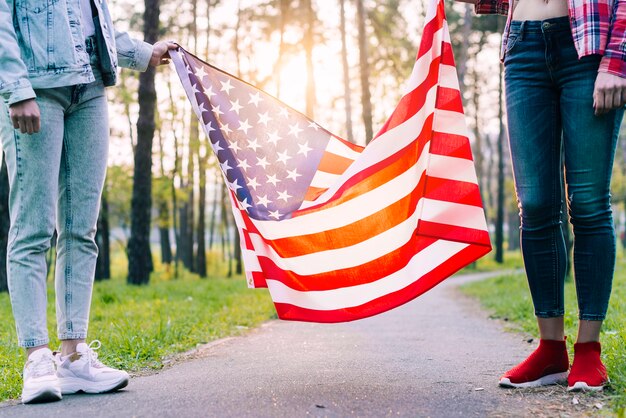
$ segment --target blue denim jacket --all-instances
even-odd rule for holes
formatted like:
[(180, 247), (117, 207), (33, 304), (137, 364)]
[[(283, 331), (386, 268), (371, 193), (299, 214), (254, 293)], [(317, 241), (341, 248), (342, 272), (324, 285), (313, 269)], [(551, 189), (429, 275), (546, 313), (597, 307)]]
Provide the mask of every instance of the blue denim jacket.
[[(80, 0), (0, 0), (0, 94), (8, 105), (37, 96), (33, 89), (58, 87), (89, 83), (95, 80), (92, 72), (81, 25)], [(107, 45), (111, 73), (102, 75), (106, 85), (114, 85), (116, 80), (116, 70), (118, 66), (144, 71), (148, 66), (152, 51), (150, 44), (132, 39), (125, 33), (114, 31), (106, 0), (94, 0), (101, 26), (95, 30), (101, 30)]]

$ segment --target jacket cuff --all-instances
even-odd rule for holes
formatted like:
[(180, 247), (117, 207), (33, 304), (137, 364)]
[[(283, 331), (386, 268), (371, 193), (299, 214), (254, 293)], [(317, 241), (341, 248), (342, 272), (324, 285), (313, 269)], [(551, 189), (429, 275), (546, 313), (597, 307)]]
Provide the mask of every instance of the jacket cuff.
[(134, 65), (132, 68), (139, 71), (143, 72), (147, 70), (153, 51), (153, 45), (145, 42), (139, 41), (137, 44), (137, 49), (135, 53)]
[(624, 60), (624, 57), (615, 57), (608, 55), (606, 55), (602, 58), (598, 72), (604, 72), (619, 76), (619, 77), (626, 78), (626, 60)]
[(36, 95), (29, 81), (19, 81), (13, 85), (15, 86), (6, 86), (9, 88), (2, 89), (6, 91), (2, 95), (9, 106), (16, 103), (26, 100), (36, 98)]

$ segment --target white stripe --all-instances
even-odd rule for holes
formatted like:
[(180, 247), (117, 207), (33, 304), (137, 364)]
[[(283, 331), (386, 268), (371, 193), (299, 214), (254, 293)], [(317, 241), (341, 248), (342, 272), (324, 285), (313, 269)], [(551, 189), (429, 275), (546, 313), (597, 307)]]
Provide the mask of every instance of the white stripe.
[[(299, 275), (311, 275), (325, 273), (331, 271), (355, 267), (373, 261), (394, 251), (406, 244), (413, 236), (417, 227), (420, 208), (418, 207), (409, 217), (399, 224), (377, 235), (351, 246), (314, 252), (294, 257), (283, 258), (257, 234), (249, 233), (250, 237), (257, 256), (264, 256), (273, 261), (280, 269), (293, 272)], [(311, 251), (316, 251), (316, 248), (311, 248)], [(337, 243), (328, 243), (332, 245)]]
[(405, 96), (409, 94), (425, 81), (428, 75), (432, 62), (440, 56), (442, 52), (442, 33), (445, 28), (440, 28), (434, 35), (431, 49), (417, 59), (413, 68), (412, 72), (403, 89)]
[(334, 137), (331, 138), (328, 145), (326, 151), (340, 156), (351, 160), (355, 160), (359, 157), (361, 153), (352, 149), (341, 141)]
[(399, 151), (410, 144), (424, 128), (424, 122), (433, 112), (437, 90), (436, 84), (428, 92), (424, 106), (413, 116), (401, 124), (383, 134), (370, 143), (364, 150), (359, 157), (342, 175), (341, 180), (312, 203), (306, 201), (301, 208), (304, 209), (328, 201), (345, 182), (358, 173), (369, 168)]
[(337, 174), (333, 174), (321, 171), (318, 170), (312, 180), (310, 186), (320, 188), (328, 188), (332, 186), (341, 179), (341, 175)]
[(370, 191), (336, 206), (278, 222), (272, 221), (251, 220), (262, 235), (268, 240), (273, 240), (300, 235), (305, 235), (323, 232), (327, 230), (338, 228), (365, 218), (383, 209), (413, 192), (419, 181), (425, 169), (428, 158), (428, 143), (416, 164), (403, 173), (384, 184)]
[(414, 283), (428, 273), (448, 260), (453, 256), (469, 246), (469, 244), (440, 240), (425, 248), (414, 256), (406, 267), (374, 282), (343, 288), (321, 291), (297, 291), (276, 280), (267, 280), (268, 288), (275, 303), (286, 303), (312, 310), (336, 310), (361, 305), (402, 289)]
[(444, 179), (468, 182), (476, 184), (478, 183), (475, 171), (474, 162), (471, 160), (435, 154), (431, 154), (429, 164), (427, 170), (427, 175)]
[(433, 125), (433, 130), (437, 132), (445, 133), (468, 137), (468, 130), (464, 116), (462, 113), (438, 109), (435, 109), (435, 113)]
[(449, 225), (486, 231), (487, 227), (483, 208), (475, 206), (424, 198), (423, 201), (423, 210), (421, 218), (426, 221), (439, 223)]
[(439, 85), (442, 87), (458, 90), (460, 89), (456, 67), (442, 64), (440, 67), (439, 80)]

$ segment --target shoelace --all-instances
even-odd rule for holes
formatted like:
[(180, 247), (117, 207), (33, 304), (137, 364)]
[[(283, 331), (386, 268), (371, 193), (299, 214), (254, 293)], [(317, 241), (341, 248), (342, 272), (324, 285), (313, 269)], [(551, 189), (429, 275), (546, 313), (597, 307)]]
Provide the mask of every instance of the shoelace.
[[(101, 346), (101, 342), (98, 340), (94, 340), (89, 344), (87, 353), (88, 359), (91, 365), (94, 367), (100, 368), (105, 367), (103, 363), (101, 363), (98, 359), (98, 353), (95, 351), (98, 350)], [(97, 344), (93, 347), (94, 343), (96, 343)]]
[(52, 356), (48, 353), (42, 355), (36, 361), (31, 361), (28, 366), (30, 373), (31, 377), (39, 377), (48, 375), (56, 373), (54, 360)]

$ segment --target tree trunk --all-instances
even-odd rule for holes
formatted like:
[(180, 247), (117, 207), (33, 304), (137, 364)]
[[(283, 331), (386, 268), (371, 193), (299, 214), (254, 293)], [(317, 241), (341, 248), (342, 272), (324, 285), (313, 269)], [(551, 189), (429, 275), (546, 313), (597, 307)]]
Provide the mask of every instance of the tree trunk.
[(10, 223), (8, 204), (9, 190), (9, 186), (8, 173), (4, 155), (2, 155), (0, 171), (0, 292), (4, 292), (8, 291), (7, 272), (7, 267), (6, 263), (7, 259), (7, 253), (8, 235)]
[[(137, 124), (137, 143), (135, 157), (133, 192), (131, 203), (131, 235), (128, 247), (129, 261), (128, 284), (148, 284), (153, 265), (150, 250), (150, 227), (152, 199), (151, 195), (152, 191), (152, 145), (155, 128), (155, 117), (156, 95), (154, 80), (155, 76), (155, 69), (151, 67), (145, 72), (140, 75), (138, 99), (139, 105), (139, 116)], [(144, 40), (151, 44), (157, 41), (159, 30), (159, 19), (160, 9), (159, 0), (145, 0), (144, 25)]]
[(361, 97), (362, 106), (363, 120), (365, 128), (365, 133), (366, 143), (369, 143), (373, 137), (373, 129), (372, 112), (369, 76), (370, 72), (368, 58), (368, 44), (365, 21), (366, 15), (363, 4), (363, 0), (356, 0), (357, 10), (358, 32), (358, 36), (360, 63), (362, 98)]
[(196, 271), (202, 278), (207, 278), (206, 243), (205, 235), (206, 203), (206, 160), (208, 157), (208, 146), (207, 144), (204, 155), (200, 152), (198, 152), (199, 174), (199, 188), (198, 211), (198, 220), (196, 236), (197, 240)]
[(504, 223), (504, 215), (505, 195), (504, 190), (505, 186), (504, 175), (504, 144), (505, 137), (503, 121), (503, 80), (502, 67), (500, 64), (499, 69), (499, 87), (498, 91), (499, 95), (498, 103), (499, 109), (499, 131), (497, 145), (497, 203), (496, 214), (495, 237), (495, 261), (498, 263), (504, 263), (504, 250), (503, 246), (504, 240), (504, 233), (503, 229)]
[(312, 6), (311, 0), (304, 0), (304, 5), (306, 12), (306, 20), (307, 20), (303, 43), (305, 52), (307, 77), (306, 80), (306, 106), (305, 114), (313, 120), (316, 103), (315, 80), (313, 60), (314, 34), (314, 29), (315, 13)]
[[(168, 203), (161, 185), (158, 194), (158, 209), (159, 229), (161, 253), (161, 260), (163, 264), (171, 264), (173, 259), (169, 233), (170, 231), (170, 215)], [(167, 178), (164, 165), (164, 153), (162, 133), (161, 127), (158, 131), (159, 154), (160, 170), (160, 184), (164, 185)]]
[(340, 0), (340, 27), (342, 47), (342, 64), (343, 70), (344, 92), (344, 96), (346, 119), (346, 124), (347, 140), (354, 143), (353, 127), (352, 120), (352, 112), (351, 97), (350, 82), (349, 65), (347, 55), (346, 29), (345, 12), (345, 0)]
[(109, 213), (107, 195), (108, 191), (105, 184), (105, 189), (102, 196), (101, 205), (98, 221), (96, 237), (96, 242), (99, 250), (96, 265), (95, 280), (111, 279), (110, 266), (110, 241), (109, 218)]
[(172, 117), (172, 128), (171, 130), (174, 142), (174, 165), (171, 176), (170, 190), (172, 202), (172, 219), (176, 249), (174, 264), (174, 278), (178, 278), (180, 257), (180, 247), (181, 243), (179, 226), (177, 221), (179, 212), (175, 181), (179, 171), (180, 161), (180, 155), (178, 151), (178, 139), (174, 125), (174, 123), (177, 119), (176, 102), (175, 104), (172, 91), (171, 78), (168, 81), (168, 86), (170, 101), (170, 109)]

